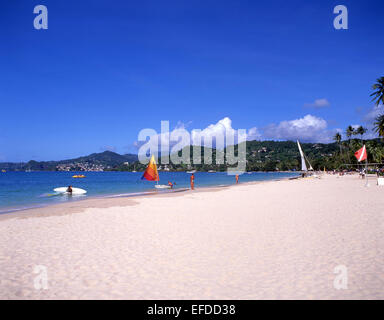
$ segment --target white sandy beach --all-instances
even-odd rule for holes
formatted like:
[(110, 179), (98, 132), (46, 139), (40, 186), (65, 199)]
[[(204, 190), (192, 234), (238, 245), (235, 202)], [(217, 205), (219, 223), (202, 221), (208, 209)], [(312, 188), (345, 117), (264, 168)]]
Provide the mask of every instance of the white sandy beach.
[[(187, 192), (171, 196), (158, 196), (123, 199), (88, 200), (77, 203), (32, 210), (18, 214), (8, 214), (0, 216), (0, 299), (245, 299), (384, 299), (384, 187), (376, 186), (373, 178), (369, 188), (364, 187), (364, 181), (355, 176), (338, 177), (326, 175), (319, 179), (307, 179), (266, 182), (205, 191)], [(334, 289), (334, 268), (340, 265), (346, 266), (348, 273), (348, 289)], [(35, 269), (39, 264), (47, 268), (48, 289), (34, 289)]]

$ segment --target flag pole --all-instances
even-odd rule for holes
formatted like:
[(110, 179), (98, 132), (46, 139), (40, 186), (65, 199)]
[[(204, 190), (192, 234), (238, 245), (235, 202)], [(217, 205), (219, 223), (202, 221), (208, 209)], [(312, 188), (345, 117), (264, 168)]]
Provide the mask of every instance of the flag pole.
[(366, 157), (365, 162), (365, 178), (366, 180), (365, 187), (369, 187), (368, 178), (368, 161)]

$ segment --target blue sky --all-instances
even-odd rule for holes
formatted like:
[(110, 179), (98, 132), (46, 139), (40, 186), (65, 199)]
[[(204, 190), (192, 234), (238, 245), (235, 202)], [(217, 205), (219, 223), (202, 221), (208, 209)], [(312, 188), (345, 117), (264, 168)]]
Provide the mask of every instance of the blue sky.
[[(134, 145), (141, 128), (153, 128), (160, 131), (160, 120), (169, 120), (172, 127), (185, 125), (189, 129), (204, 129), (228, 117), (233, 128), (254, 129), (262, 139), (300, 138), (305, 141), (326, 141), (338, 128), (343, 129), (350, 124), (368, 124), (375, 112), (369, 96), (372, 85), (378, 77), (384, 76), (384, 48), (382, 32), (383, 1), (267, 1), (51, 1), (14, 0), (2, 3), (0, 10), (0, 109), (0, 161), (54, 160), (74, 157), (108, 149), (121, 153), (136, 153)], [(339, 4), (347, 5), (349, 13), (349, 30), (335, 30), (333, 26), (333, 8)], [(33, 7), (42, 3), (48, 7), (48, 30), (34, 30), (33, 25)]]

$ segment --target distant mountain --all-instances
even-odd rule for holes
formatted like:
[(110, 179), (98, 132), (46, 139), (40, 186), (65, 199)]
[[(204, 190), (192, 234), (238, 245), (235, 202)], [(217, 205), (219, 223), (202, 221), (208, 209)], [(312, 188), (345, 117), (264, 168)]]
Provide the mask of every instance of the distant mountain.
[(94, 153), (87, 156), (80, 157), (78, 158), (59, 161), (59, 163), (65, 164), (70, 163), (78, 162), (85, 163), (85, 162), (92, 163), (96, 163), (108, 166), (113, 166), (118, 165), (125, 162), (133, 162), (138, 160), (138, 159), (137, 155), (131, 154), (120, 155), (120, 154), (110, 151), (105, 151), (101, 153)]
[(27, 170), (36, 171), (102, 171), (125, 163), (126, 162), (130, 163), (138, 160), (137, 155), (131, 154), (127, 154), (121, 155), (117, 153), (109, 151), (105, 151), (101, 153), (94, 153), (89, 155), (76, 158), (58, 161), (38, 161), (32, 160), (26, 163), (20, 163), (0, 162), (0, 170), (17, 171), (23, 171)]

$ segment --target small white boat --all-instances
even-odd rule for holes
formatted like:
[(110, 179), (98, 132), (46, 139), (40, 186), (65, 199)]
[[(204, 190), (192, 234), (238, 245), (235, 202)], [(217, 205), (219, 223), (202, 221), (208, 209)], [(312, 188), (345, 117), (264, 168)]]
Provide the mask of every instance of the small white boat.
[(156, 184), (155, 187), (157, 189), (170, 189), (171, 187), (172, 186), (166, 185), (162, 185)]
[(189, 174), (196, 173), (196, 170), (192, 170), (190, 171), (185, 172)]
[[(313, 169), (310, 163), (306, 157), (303, 152), (300, 144), (298, 140), (297, 141), (298, 147), (301, 158), (301, 167), (302, 165), (301, 171), (307, 172), (309, 171), (313, 171)], [(307, 161), (310, 167), (309, 169), (307, 168), (306, 161)]]
[(153, 186), (157, 189), (169, 189), (172, 187), (169, 185), (164, 185), (158, 184), (159, 180), (160, 180), (156, 163), (154, 156), (152, 154), (152, 156), (146, 170), (145, 170), (143, 175), (141, 179), (145, 179), (149, 181), (154, 181), (157, 183)]
[[(297, 141), (298, 147), (301, 158), (301, 167), (302, 165), (301, 171), (302, 171), (304, 176), (306, 177), (319, 178), (320, 180), (320, 176), (315, 173), (313, 168), (307, 157), (305, 155), (298, 140)], [(307, 162), (309, 166), (309, 170), (307, 167), (306, 162)]]
[(86, 194), (87, 192), (86, 190), (79, 188), (72, 188), (72, 193), (67, 192), (68, 187), (59, 187), (61, 188), (57, 188), (53, 189), (53, 191), (59, 194), (66, 194), (79, 195)]

